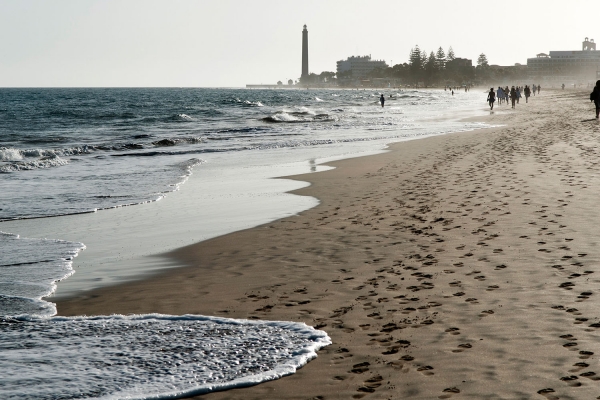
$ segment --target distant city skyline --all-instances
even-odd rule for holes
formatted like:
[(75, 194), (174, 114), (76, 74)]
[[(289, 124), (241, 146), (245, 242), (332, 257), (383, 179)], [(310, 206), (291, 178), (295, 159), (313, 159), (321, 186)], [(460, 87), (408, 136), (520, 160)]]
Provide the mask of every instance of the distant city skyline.
[(600, 39), (600, 29), (596, 32), (595, 2), (576, 0), (568, 4), (533, 0), (527, 2), (508, 0), (498, 3), (486, 3), (479, 0), (461, 0), (457, 2), (434, 0), (427, 3), (381, 0), (375, 3), (355, 0), (303, 1), (301, 8), (296, 2), (273, 0), (237, 1), (149, 0), (0, 0), (0, 87), (97, 86), (172, 86), (241, 87), (248, 83), (268, 83), (298, 79), (301, 74), (302, 28), (306, 24), (310, 33), (309, 72), (336, 71), (336, 62), (351, 56), (369, 55), (390, 65), (407, 62), (410, 49), (416, 45), (427, 52), (453, 47), (456, 56), (476, 60), (480, 53), (485, 53), (490, 63), (502, 65), (526, 64), (528, 57), (551, 51), (578, 50), (583, 37)]

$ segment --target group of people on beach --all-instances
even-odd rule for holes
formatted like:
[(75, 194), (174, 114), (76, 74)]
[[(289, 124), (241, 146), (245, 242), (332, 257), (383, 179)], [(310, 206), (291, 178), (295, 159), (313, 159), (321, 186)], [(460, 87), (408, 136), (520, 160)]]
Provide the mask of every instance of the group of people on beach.
[(522, 86), (513, 86), (509, 89), (507, 85), (504, 89), (500, 85), (496, 91), (494, 91), (494, 88), (490, 88), (487, 100), (491, 110), (493, 110), (494, 104), (498, 99), (498, 104), (502, 104), (504, 101), (507, 105), (510, 97), (512, 108), (514, 109), (516, 104), (519, 104), (519, 101), (523, 94), (524, 95), (527, 103), (529, 98), (533, 92), (534, 97), (536, 93), (536, 90), (539, 95), (542, 86), (533, 84), (531, 89), (528, 85)]

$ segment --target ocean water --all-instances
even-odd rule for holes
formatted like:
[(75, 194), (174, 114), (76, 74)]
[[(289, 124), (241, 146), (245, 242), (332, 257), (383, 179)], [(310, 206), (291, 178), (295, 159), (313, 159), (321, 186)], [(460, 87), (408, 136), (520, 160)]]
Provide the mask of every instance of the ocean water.
[[(0, 360), (0, 370), (12, 378), (0, 387), (0, 398), (174, 398), (181, 395), (256, 383), (291, 373), (316, 355), (315, 351), (330, 342), (326, 334), (301, 324), (240, 321), (194, 316), (120, 316), (89, 318), (55, 318), (56, 308), (47, 297), (55, 291), (57, 282), (72, 276), (74, 259), (87, 244), (57, 238), (23, 238), (18, 231), (4, 231), (10, 221), (29, 220), (46, 224), (70, 214), (102, 212), (110, 215), (112, 209), (158, 201), (176, 190), (186, 191), (185, 183), (192, 173), (202, 179), (203, 171), (241, 167), (257, 157), (264, 166), (279, 164), (282, 159), (296, 161), (356, 155), (362, 149), (383, 148), (387, 143), (484, 127), (459, 119), (485, 110), (485, 95), (477, 92), (451, 94), (443, 91), (386, 90), (386, 108), (379, 107), (379, 92), (348, 90), (287, 90), (189, 89), (0, 89), (0, 232), (0, 346), (8, 356)], [(196, 351), (173, 349), (173, 344), (192, 338)], [(229, 352), (239, 343), (253, 343), (251, 352)], [(206, 184), (201, 193), (210, 206), (212, 185)], [(59, 373), (57, 366), (67, 363), (72, 371), (67, 377)], [(168, 347), (164, 336), (150, 334), (155, 331), (171, 332)], [(227, 188), (236, 184), (226, 179), (218, 184)], [(133, 344), (141, 337), (148, 338), (142, 347)]]

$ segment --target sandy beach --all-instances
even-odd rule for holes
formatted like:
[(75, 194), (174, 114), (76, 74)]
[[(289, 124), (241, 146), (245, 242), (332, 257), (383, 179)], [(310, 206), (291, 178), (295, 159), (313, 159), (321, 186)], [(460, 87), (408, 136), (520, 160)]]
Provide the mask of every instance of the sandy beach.
[(397, 143), (384, 154), (333, 162), (334, 170), (295, 177), (312, 185), (294, 193), (317, 197), (321, 204), (296, 216), (185, 247), (169, 255), (183, 266), (146, 279), (101, 289), (57, 302), (59, 316), (144, 313), (197, 314), (236, 318), (299, 321), (326, 331), (334, 342), (296, 374), (256, 386), (205, 395), (208, 399), (431, 399), (442, 398), (511, 399), (600, 399), (600, 316), (595, 305), (600, 279), (600, 214), (596, 209), (600, 194), (600, 128), (587, 99), (590, 91), (546, 91), (513, 109), (503, 104), (482, 121), (503, 127)]

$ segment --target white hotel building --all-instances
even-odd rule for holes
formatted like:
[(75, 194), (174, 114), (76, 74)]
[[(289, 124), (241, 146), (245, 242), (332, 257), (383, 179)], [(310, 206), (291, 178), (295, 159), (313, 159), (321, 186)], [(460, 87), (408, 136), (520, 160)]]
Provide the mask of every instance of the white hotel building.
[(381, 60), (371, 60), (371, 55), (367, 56), (355, 56), (349, 57), (345, 60), (337, 61), (337, 74), (347, 71), (351, 71), (352, 77), (355, 78), (364, 78), (368, 76), (368, 74), (376, 68), (387, 68), (386, 62)]
[(537, 54), (536, 58), (528, 58), (527, 63), (528, 74), (530, 79), (537, 83), (549, 85), (574, 84), (584, 84), (594, 82), (598, 79), (597, 71), (600, 71), (600, 51), (596, 51), (596, 44), (593, 39), (585, 38), (580, 51), (552, 51), (548, 54), (543, 53)]

